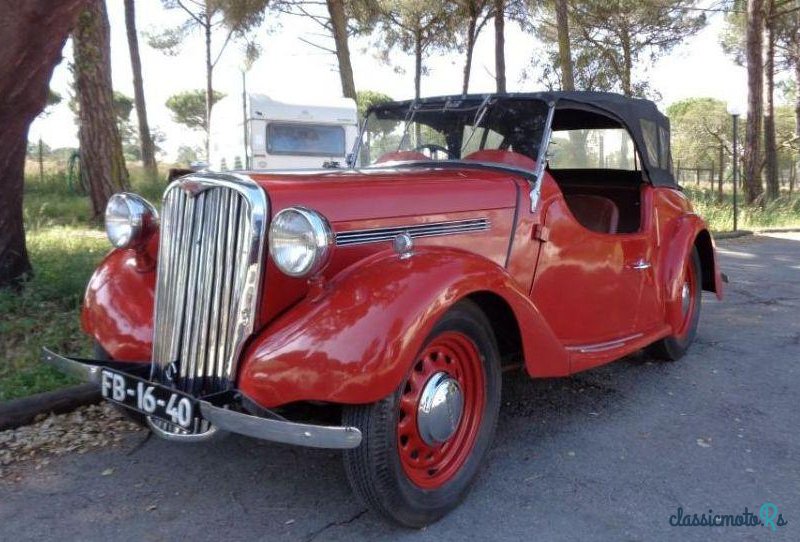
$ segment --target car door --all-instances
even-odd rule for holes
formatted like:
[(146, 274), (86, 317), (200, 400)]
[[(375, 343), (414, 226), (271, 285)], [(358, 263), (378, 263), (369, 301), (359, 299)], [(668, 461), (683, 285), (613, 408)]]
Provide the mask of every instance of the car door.
[(621, 234), (605, 234), (586, 229), (574, 218), (561, 194), (543, 203), (542, 214), (546, 240), (542, 243), (531, 292), (532, 300), (565, 346), (580, 350), (602, 349), (604, 344), (629, 338), (636, 332), (640, 310), (642, 289), (650, 273), (649, 242), (645, 233)]

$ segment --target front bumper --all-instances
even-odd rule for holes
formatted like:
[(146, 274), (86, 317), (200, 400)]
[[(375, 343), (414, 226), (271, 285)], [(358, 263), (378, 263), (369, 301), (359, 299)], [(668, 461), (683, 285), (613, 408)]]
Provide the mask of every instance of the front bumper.
[[(259, 408), (259, 411), (274, 417), (268, 417), (253, 415), (230, 409), (246, 403), (253, 404), (236, 392), (198, 398), (201, 416), (218, 430), (241, 434), (255, 438), (280, 443), (318, 448), (337, 449), (351, 449), (360, 445), (362, 438), (361, 431), (354, 427), (318, 425), (289, 421), (265, 409)], [(150, 368), (148, 364), (85, 359), (65, 357), (43, 348), (42, 357), (43, 362), (55, 367), (64, 373), (86, 382), (93, 383), (100, 387), (102, 369), (106, 368), (141, 378), (149, 375)]]

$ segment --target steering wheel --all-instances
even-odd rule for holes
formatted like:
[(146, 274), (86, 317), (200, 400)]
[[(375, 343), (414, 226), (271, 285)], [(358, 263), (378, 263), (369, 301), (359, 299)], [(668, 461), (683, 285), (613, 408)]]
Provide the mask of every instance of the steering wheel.
[(417, 151), (429, 150), (432, 156), (434, 152), (442, 152), (446, 154), (449, 159), (457, 158), (456, 153), (452, 152), (445, 147), (437, 144), (430, 143), (428, 144), (423, 144), (416, 147), (412, 150)]

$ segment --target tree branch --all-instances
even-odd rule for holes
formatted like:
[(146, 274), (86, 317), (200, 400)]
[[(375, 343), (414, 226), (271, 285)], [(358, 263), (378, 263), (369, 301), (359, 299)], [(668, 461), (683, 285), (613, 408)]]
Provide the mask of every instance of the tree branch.
[(206, 23), (198, 16), (187, 7), (183, 4), (182, 0), (176, 0), (176, 3), (193, 19), (199, 24), (204, 27), (206, 26)]

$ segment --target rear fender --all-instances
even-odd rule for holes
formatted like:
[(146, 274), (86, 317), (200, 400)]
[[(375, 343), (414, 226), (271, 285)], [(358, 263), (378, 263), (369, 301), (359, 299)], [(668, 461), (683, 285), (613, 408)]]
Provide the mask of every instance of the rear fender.
[(714, 243), (703, 220), (698, 215), (690, 214), (679, 217), (669, 223), (664, 238), (670, 240), (662, 247), (660, 277), (660, 284), (664, 284), (667, 322), (675, 328), (682, 322), (681, 301), (681, 290), (683, 283), (683, 266), (693, 249), (697, 248), (701, 263), (702, 286), (703, 290), (714, 292), (719, 300), (723, 298), (723, 289), (721, 275), (717, 262)]
[(349, 404), (362, 404), (377, 401), (391, 394), (405, 377), (433, 326), (450, 307), (470, 294), (488, 291), (498, 295), (511, 308), (519, 325), (525, 359), (532, 360), (536, 356), (535, 370), (528, 371), (538, 376), (568, 374), (568, 356), (528, 297), (519, 290), (505, 269), (482, 257), (462, 250), (430, 247), (420, 249), (404, 261), (391, 251), (383, 251), (361, 261), (338, 274), (317, 293), (313, 292), (267, 327), (252, 341), (242, 358), (239, 373), (239, 389), (261, 405), (268, 408), (296, 401), (322, 401)]

